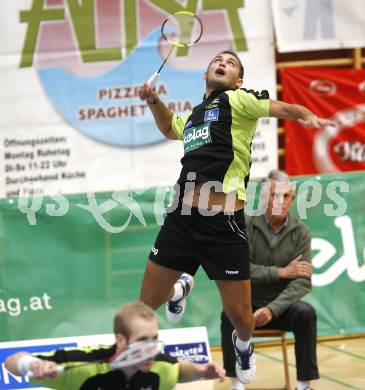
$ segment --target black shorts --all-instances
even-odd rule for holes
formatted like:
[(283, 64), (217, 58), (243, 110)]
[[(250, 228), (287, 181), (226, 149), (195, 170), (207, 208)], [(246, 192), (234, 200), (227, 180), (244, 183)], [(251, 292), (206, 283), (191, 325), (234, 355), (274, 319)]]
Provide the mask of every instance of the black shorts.
[(215, 280), (245, 280), (250, 279), (250, 262), (249, 247), (246, 237), (243, 209), (230, 214), (222, 212), (212, 216), (202, 215), (199, 209), (191, 208), (191, 215), (181, 215), (181, 204), (176, 210), (169, 212), (159, 233), (150, 254), (150, 259), (160, 265), (165, 267), (194, 275), (201, 264), (210, 279)]

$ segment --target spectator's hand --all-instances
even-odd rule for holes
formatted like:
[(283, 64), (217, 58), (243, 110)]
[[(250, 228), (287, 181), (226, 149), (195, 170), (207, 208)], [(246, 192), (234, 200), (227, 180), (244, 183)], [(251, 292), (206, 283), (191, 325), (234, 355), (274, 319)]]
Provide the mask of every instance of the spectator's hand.
[(329, 125), (334, 126), (335, 124), (335, 122), (330, 120), (318, 117), (316, 115), (312, 115), (310, 116), (304, 120), (303, 119), (299, 119), (298, 122), (305, 128), (319, 128), (323, 126)]
[(57, 364), (54, 362), (46, 360), (38, 360), (31, 363), (31, 370), (33, 373), (35, 378), (40, 379), (53, 378), (57, 376), (59, 372)]
[(145, 82), (139, 89), (138, 93), (141, 100), (146, 100), (147, 103), (153, 103), (157, 101), (158, 99), (158, 95), (156, 89), (156, 87), (151, 87), (153, 88), (148, 87), (147, 83)]
[(255, 317), (256, 325), (257, 327), (261, 327), (269, 323), (273, 318), (273, 314), (271, 310), (267, 307), (263, 307), (258, 309), (253, 313), (254, 319)]
[(312, 275), (312, 264), (303, 260), (302, 259), (302, 255), (299, 255), (289, 263), (286, 267), (280, 268), (279, 268), (278, 272), (279, 278), (288, 279), (294, 279), (299, 278), (301, 277), (310, 279)]
[(202, 366), (202, 372), (201, 372), (204, 379), (219, 379), (220, 382), (223, 382), (225, 378), (226, 373), (225, 369), (221, 367), (214, 363), (209, 363)]

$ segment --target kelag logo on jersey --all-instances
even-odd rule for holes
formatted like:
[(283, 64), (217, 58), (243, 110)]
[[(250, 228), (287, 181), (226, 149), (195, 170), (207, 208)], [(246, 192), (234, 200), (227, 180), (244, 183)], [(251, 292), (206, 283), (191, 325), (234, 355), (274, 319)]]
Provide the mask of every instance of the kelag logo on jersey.
[(204, 145), (212, 142), (210, 134), (210, 124), (205, 124), (198, 126), (189, 128), (184, 131), (184, 136), (183, 140), (184, 144), (184, 154), (190, 151), (198, 148)]
[(205, 112), (204, 118), (204, 122), (218, 121), (219, 115), (219, 110), (218, 108), (214, 108), (214, 109), (209, 110)]
[(206, 343), (202, 342), (196, 342), (194, 343), (181, 344), (173, 345), (166, 345), (164, 349), (165, 353), (177, 358), (181, 358), (192, 362), (201, 364), (205, 364), (209, 362), (209, 358)]
[(38, 353), (52, 351), (58, 349), (69, 347), (75, 347), (78, 345), (75, 343), (68, 343), (64, 344), (56, 344), (48, 345), (16, 347), (17, 348), (0, 348), (0, 390), (7, 390), (24, 389), (38, 387), (40, 386), (34, 386), (30, 385), (27, 378), (23, 377), (19, 377), (15, 376), (6, 370), (4, 363), (7, 357), (15, 353), (22, 351), (26, 351), (30, 353)]

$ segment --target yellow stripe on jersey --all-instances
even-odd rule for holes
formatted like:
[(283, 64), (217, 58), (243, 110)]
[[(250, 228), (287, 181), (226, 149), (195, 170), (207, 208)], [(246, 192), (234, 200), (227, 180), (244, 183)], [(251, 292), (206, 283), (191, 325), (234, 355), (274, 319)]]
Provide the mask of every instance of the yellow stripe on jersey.
[(223, 183), (223, 191), (227, 194), (236, 190), (238, 199), (246, 200), (246, 194), (244, 182), (245, 178), (249, 173), (251, 162), (251, 144), (254, 133), (256, 129), (259, 117), (269, 117), (270, 99), (261, 98), (253, 93), (249, 93), (243, 90), (240, 89), (236, 90), (231, 90), (224, 92), (228, 95), (231, 108), (232, 124), (231, 123), (232, 144), (234, 157), (225, 175)]
[(191, 114), (192, 113), (189, 113), (181, 115), (174, 114), (172, 121), (172, 129), (175, 134), (178, 138), (180, 140), (184, 139), (183, 138), (183, 132), (188, 118)]

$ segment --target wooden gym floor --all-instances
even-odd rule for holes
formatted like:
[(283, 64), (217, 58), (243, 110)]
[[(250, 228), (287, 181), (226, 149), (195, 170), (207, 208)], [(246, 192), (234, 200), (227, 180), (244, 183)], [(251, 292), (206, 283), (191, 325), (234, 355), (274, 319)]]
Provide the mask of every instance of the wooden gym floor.
[[(360, 390), (365, 390), (365, 334), (353, 338), (341, 339), (323, 339), (318, 342), (317, 347), (317, 355), (321, 379), (312, 382), (312, 387), (316, 390), (343, 390), (347, 389)], [(282, 354), (280, 345), (265, 344), (257, 344), (255, 347), (256, 358), (257, 362), (257, 373), (256, 378), (252, 384), (246, 385), (245, 389), (266, 390), (283, 387), (284, 385), (284, 371), (282, 361)], [(188, 384), (181, 384), (176, 387), (177, 390), (230, 390), (229, 381), (227, 378), (223, 384), (216, 381), (200, 381)], [(294, 389), (296, 382), (294, 348), (293, 344), (288, 345), (288, 354), (290, 370), (291, 388)], [(217, 350), (212, 353), (213, 360), (218, 364), (222, 364), (222, 358), (220, 350)]]

